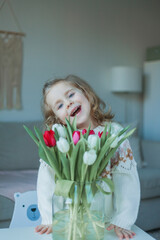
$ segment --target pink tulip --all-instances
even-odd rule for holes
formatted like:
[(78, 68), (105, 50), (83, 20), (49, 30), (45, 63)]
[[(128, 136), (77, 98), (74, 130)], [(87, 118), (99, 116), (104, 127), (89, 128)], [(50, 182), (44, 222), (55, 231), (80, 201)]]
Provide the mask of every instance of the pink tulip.
[(80, 131), (74, 131), (72, 135), (73, 141), (75, 145), (77, 144), (80, 139)]

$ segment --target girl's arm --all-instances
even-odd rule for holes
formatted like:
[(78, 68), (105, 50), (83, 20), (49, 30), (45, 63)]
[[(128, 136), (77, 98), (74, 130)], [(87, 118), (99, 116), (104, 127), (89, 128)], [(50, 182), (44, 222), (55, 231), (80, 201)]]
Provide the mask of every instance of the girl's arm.
[[(38, 174), (37, 187), (38, 206), (41, 215), (42, 221), (41, 226), (43, 225), (47, 227), (51, 224), (52, 224), (52, 199), (55, 187), (54, 174), (54, 173), (53, 169), (42, 160), (39, 161), (41, 162), (40, 165)], [(35, 229), (39, 229), (41, 228), (37, 228)]]
[(114, 195), (114, 202), (113, 200), (114, 208), (114, 212), (112, 218), (111, 223), (119, 227), (130, 230), (132, 225), (135, 223), (138, 213), (139, 206), (140, 200), (140, 184), (136, 165), (137, 165), (133, 157), (132, 151), (128, 140), (125, 140), (120, 146), (117, 152), (116, 153), (115, 158), (112, 159), (112, 175), (115, 188)]

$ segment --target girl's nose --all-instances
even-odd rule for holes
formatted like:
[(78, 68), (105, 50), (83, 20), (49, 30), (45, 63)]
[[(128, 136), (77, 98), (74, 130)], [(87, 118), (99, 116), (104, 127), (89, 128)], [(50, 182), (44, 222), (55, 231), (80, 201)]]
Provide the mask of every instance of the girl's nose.
[(67, 107), (68, 110), (69, 108), (73, 103), (72, 102), (68, 102)]

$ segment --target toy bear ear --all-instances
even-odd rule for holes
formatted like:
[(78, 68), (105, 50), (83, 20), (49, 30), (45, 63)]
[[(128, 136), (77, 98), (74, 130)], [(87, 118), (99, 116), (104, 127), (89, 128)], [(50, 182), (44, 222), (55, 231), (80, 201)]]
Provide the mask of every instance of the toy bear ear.
[(17, 192), (15, 194), (14, 192), (14, 197), (16, 200), (16, 198), (20, 197), (21, 193)]

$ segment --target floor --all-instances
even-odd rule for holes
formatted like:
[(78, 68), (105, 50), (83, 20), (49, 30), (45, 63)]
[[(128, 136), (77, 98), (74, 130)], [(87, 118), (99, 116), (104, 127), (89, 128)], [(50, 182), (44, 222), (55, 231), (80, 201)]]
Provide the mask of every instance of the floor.
[(147, 231), (147, 233), (157, 240), (160, 240), (160, 229), (155, 230)]

